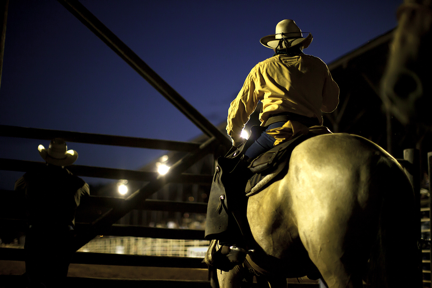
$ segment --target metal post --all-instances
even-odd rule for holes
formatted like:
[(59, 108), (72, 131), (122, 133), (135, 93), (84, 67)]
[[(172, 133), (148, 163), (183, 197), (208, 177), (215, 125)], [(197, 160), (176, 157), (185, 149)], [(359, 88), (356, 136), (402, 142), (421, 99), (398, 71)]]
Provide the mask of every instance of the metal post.
[(1, 86), (2, 71), (3, 65), (4, 52), (5, 46), (6, 28), (7, 22), (8, 8), (9, 0), (1, 0), (0, 3), (0, 22), (2, 25), (1, 29), (0, 42), (0, 88)]
[[(409, 149), (404, 149), (403, 154), (403, 158), (411, 164), (411, 169), (407, 170), (408, 169), (404, 168), (406, 171), (409, 177), (413, 187), (417, 209), (419, 216), (418, 218), (420, 219), (421, 216), (420, 211), (420, 157), (419, 153), (420, 154), (418, 149), (411, 148)], [(421, 224), (419, 220), (420, 226), (419, 229), (419, 234), (418, 239), (422, 238), (421, 237)]]
[(77, 0), (58, 0), (59, 2), (93, 32), (97, 36), (125, 61), (169, 101), (207, 135), (214, 137), (222, 144), (227, 147), (231, 147), (231, 143), (226, 135), (220, 131), (210, 122), (191, 105), (176, 91), (148, 66), (145, 62), (101, 22)]
[[(403, 152), (403, 156), (404, 160), (405, 160), (411, 164), (409, 169), (404, 168), (408, 175), (412, 184), (414, 192), (416, 209), (417, 213), (418, 225), (418, 234), (416, 236), (419, 242), (421, 238), (421, 216), (420, 193), (420, 154), (418, 149), (410, 148), (412, 149), (405, 149)], [(419, 283), (422, 278), (422, 271), (420, 268), (418, 277)], [(418, 263), (422, 263), (421, 254), (420, 252), (418, 255)]]

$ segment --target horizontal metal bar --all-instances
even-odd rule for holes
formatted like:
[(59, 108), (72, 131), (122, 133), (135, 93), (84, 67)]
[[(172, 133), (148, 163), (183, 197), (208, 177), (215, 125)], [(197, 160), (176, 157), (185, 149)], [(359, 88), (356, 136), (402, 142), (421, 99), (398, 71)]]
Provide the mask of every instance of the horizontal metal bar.
[[(147, 199), (142, 203), (138, 204), (135, 209), (137, 210), (152, 211), (160, 211), (198, 213), (205, 214), (207, 209), (207, 203), (201, 202), (185, 202), (175, 201), (159, 200)], [(25, 219), (25, 209), (22, 203), (23, 199), (14, 191), (0, 190), (0, 218), (7, 218), (8, 214), (14, 218)], [(97, 209), (110, 208), (123, 205), (125, 198), (98, 196), (90, 196), (82, 199), (81, 204), (78, 208), (77, 213), (84, 210), (89, 209), (96, 211)]]
[(429, 229), (423, 229), (422, 228), (421, 233), (429, 233), (432, 231)]
[[(89, 166), (77, 165), (72, 165), (67, 167), (68, 170), (79, 176), (102, 178), (109, 179), (123, 179), (147, 182), (154, 180), (160, 175), (156, 172), (139, 171), (120, 169)], [(0, 158), (0, 170), (17, 171), (25, 172), (39, 167), (45, 164), (42, 162), (28, 161), (22, 160), (8, 159)], [(171, 177), (169, 183), (185, 183), (205, 185), (211, 185), (212, 175), (188, 174), (181, 174)]]
[(426, 207), (428, 208), (421, 208), (421, 212), (423, 212), (430, 211), (430, 207)]
[(193, 143), (165, 140), (120, 136), (116, 136), (101, 134), (86, 133), (44, 129), (12, 126), (4, 125), (0, 125), (0, 136), (23, 138), (33, 139), (50, 140), (54, 138), (63, 138), (65, 141), (70, 142), (93, 144), (127, 147), (153, 149), (175, 151), (191, 152), (196, 151), (199, 147), (200, 143)]
[(141, 76), (170, 102), (199, 128), (207, 135), (216, 138), (218, 142), (227, 147), (231, 147), (231, 143), (226, 135), (216, 128), (213, 124), (191, 105), (176, 91), (154, 71), (131, 49), (123, 42), (86, 8), (78, 1), (74, 0), (58, 0), (61, 4), (98, 37), (137, 72)]
[[(147, 199), (142, 203), (137, 205), (135, 210), (156, 211), (183, 212), (196, 213), (206, 213), (207, 203), (191, 202), (168, 201), (164, 200), (157, 200)], [(97, 196), (92, 196), (82, 202), (83, 206), (91, 206), (89, 207), (98, 206), (107, 207), (119, 206), (124, 200), (124, 198), (105, 197)]]
[(423, 218), (422, 217), (421, 222), (430, 222), (430, 219), (428, 218)]
[(430, 250), (422, 250), (422, 253), (430, 253)]
[[(109, 265), (130, 266), (164, 267), (193, 268), (207, 268), (206, 264), (202, 262), (202, 258), (177, 257), (155, 256), (126, 255), (116, 254), (80, 252), (76, 252), (72, 258), (71, 263), (84, 264)], [(19, 261), (24, 261), (24, 249), (0, 248), (0, 260)]]
[(422, 260), (422, 263), (431, 263), (431, 261), (429, 260)]
[[(204, 230), (184, 229), (176, 229), (160, 228), (126, 225), (115, 224), (109, 227), (103, 227), (99, 230), (97, 235), (112, 236), (121, 236), (140, 237), (149, 238), (172, 239), (204, 240)], [(3, 232), (12, 229), (15, 231), (19, 230), (26, 231), (28, 227), (26, 219), (0, 219), (0, 227)], [(89, 228), (92, 224), (84, 223), (76, 223), (76, 231), (79, 232)]]
[[(211, 287), (209, 281), (201, 280), (160, 280), (138, 279), (107, 278), (77, 277), (67, 277), (66, 284), (67, 287), (102, 287), (106, 288), (113, 287), (142, 288), (142, 287), (149, 288), (163, 288), (167, 287), (184, 288), (206, 288)], [(25, 287), (24, 277), (20, 275), (0, 275), (0, 282), (6, 287)], [(257, 282), (250, 287), (258, 288)], [(311, 286), (300, 286), (303, 288), (313, 287)]]
[[(178, 229), (159, 228), (124, 225), (115, 224), (111, 226), (103, 228), (99, 231), (101, 235), (118, 236), (128, 236), (150, 238), (173, 239), (202, 240), (206, 240), (204, 238), (204, 230)], [(77, 229), (85, 229), (87, 225), (77, 225)]]

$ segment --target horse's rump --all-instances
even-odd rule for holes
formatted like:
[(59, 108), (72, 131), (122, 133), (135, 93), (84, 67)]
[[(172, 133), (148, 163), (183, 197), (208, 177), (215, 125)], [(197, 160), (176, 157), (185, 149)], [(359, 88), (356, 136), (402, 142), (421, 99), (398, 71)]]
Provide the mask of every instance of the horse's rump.
[[(379, 263), (383, 283), (392, 283), (392, 275), (405, 270), (410, 276), (414, 272), (391, 253), (406, 257), (411, 266), (416, 249), (415, 229), (416, 225), (412, 188), (402, 168), (392, 156), (372, 142), (361, 137), (347, 134), (333, 134), (314, 137), (304, 142), (295, 148), (292, 154), (289, 171), (283, 179), (271, 185), (260, 193), (249, 198), (248, 209), (248, 219), (253, 237), (252, 245), (256, 251), (251, 257), (254, 262), (268, 271), (275, 271), (287, 277), (304, 277), (308, 270), (316, 266), (330, 287), (344, 287), (348, 282), (358, 283), (368, 270), (368, 264)], [(399, 278), (397, 283), (407, 283)], [(396, 224), (390, 221), (396, 219)]]

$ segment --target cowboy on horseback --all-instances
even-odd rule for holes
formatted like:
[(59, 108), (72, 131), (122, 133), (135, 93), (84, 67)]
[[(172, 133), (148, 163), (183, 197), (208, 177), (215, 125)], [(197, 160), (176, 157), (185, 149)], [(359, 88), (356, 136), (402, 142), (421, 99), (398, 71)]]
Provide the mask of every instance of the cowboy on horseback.
[[(257, 64), (250, 72), (236, 98), (231, 103), (228, 113), (226, 130), (232, 141), (233, 147), (243, 146), (245, 141), (240, 135), (242, 130), (259, 103), (262, 102), (262, 110), (259, 115), (262, 131), (261, 135), (243, 149), (240, 161), (231, 172), (234, 179), (242, 173), (242, 168), (249, 166), (253, 159), (272, 148), (302, 134), (307, 134), (310, 126), (321, 126), (323, 122), (322, 113), (330, 113), (336, 109), (339, 101), (339, 87), (332, 77), (327, 65), (320, 58), (310, 55), (304, 54), (303, 50), (311, 44), (313, 37), (310, 33), (304, 38), (303, 33), (293, 20), (285, 19), (277, 23), (275, 34), (266, 36), (260, 39), (260, 44), (275, 51), (275, 55)], [(224, 255), (230, 263), (235, 264), (242, 263), (247, 252), (238, 242), (214, 237), (220, 240), (219, 255)], [(226, 186), (234, 184), (232, 179)], [(210, 233), (206, 230), (206, 237)]]
[[(304, 38), (300, 29), (293, 20), (286, 19), (279, 22), (276, 27), (276, 33), (261, 38), (260, 43), (266, 47), (274, 50), (274, 56), (259, 63), (251, 70), (242, 88), (229, 108), (226, 128), (228, 135), (232, 138), (233, 146), (238, 146), (244, 141), (240, 136), (242, 130), (257, 106), (258, 102), (262, 101), (263, 109), (260, 115), (261, 126), (266, 127), (265, 131), (245, 153), (250, 160), (267, 150), (287, 140), (311, 126), (323, 124), (322, 112), (330, 113), (336, 109), (339, 99), (339, 87), (333, 79), (327, 65), (320, 59), (302, 52), (311, 44), (313, 37), (310, 33)], [(277, 118), (283, 114), (287, 120)]]

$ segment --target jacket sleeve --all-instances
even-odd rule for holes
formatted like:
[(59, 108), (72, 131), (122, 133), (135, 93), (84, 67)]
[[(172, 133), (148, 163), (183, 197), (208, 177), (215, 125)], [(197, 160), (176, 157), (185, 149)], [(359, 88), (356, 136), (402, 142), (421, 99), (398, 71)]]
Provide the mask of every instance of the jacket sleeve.
[(246, 79), (242, 88), (235, 99), (231, 103), (228, 111), (227, 124), (226, 130), (228, 135), (233, 139), (234, 143), (238, 143), (242, 142), (240, 135), (242, 130), (244, 126), (249, 120), (250, 116), (254, 111), (257, 105), (258, 101), (255, 91), (255, 85), (253, 73), (254, 69), (249, 74)]
[(90, 188), (88, 184), (86, 182), (80, 189), (81, 196), (83, 197), (83, 196), (85, 197), (90, 196)]
[(339, 96), (340, 90), (338, 85), (334, 80), (327, 66), (326, 64), (326, 66), (327, 74), (324, 82), (323, 91), (322, 96), (323, 94), (322, 102), (321, 111), (325, 113), (330, 113), (334, 111), (337, 107), (339, 103)]
[(25, 178), (24, 177), (23, 175), (22, 177), (18, 179), (15, 183), (14, 188), (15, 191), (21, 191), (19, 192), (25, 191), (27, 187), (27, 183)]

